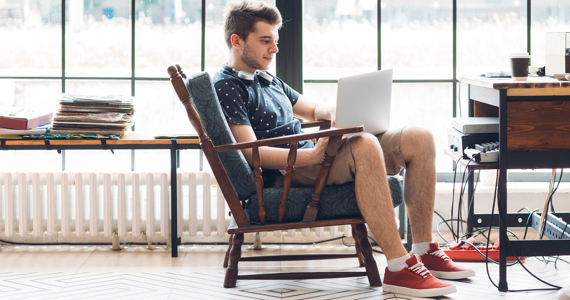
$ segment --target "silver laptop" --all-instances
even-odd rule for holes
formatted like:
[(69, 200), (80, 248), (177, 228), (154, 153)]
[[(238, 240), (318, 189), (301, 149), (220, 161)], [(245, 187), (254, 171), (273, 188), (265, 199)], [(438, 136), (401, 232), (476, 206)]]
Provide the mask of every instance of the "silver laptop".
[(337, 89), (336, 124), (336, 128), (364, 125), (364, 130), (372, 134), (378, 134), (387, 131), (389, 126), (392, 89), (393, 69), (387, 69), (348, 77), (339, 78)]

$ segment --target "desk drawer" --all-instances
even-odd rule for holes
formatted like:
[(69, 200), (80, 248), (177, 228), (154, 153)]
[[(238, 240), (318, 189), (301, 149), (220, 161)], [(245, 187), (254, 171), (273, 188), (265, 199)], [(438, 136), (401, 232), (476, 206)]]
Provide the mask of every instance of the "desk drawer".
[(570, 150), (570, 101), (509, 101), (507, 104), (507, 151), (561, 151)]

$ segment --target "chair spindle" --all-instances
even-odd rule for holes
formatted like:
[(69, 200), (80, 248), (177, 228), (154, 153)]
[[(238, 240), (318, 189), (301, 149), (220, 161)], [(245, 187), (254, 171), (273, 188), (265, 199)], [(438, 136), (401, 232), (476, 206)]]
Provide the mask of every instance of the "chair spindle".
[(263, 182), (261, 164), (261, 160), (259, 151), (259, 147), (255, 147), (251, 150), (253, 150), (253, 161), (254, 165), (255, 183), (256, 190), (258, 197), (258, 214), (261, 224), (264, 225), (265, 223), (265, 217), (266, 213), (264, 205), (263, 196)]
[(280, 202), (278, 212), (278, 223), (282, 223), (284, 216), (286, 212), (286, 207), (288, 195), (291, 186), (292, 180), (292, 174), (294, 170), (294, 166), (296, 159), (297, 155), (298, 143), (294, 141), (291, 145), (287, 161), (286, 173), (284, 178), (283, 187), (283, 193)]
[(329, 172), (339, 148), (342, 143), (342, 135), (337, 136), (330, 136), (325, 152), (325, 156), (323, 160), (322, 166), (318, 173), (314, 187), (313, 193), (310, 201), (306, 208), (303, 219), (303, 222), (310, 222), (315, 221), (318, 212), (321, 195), (326, 185), (328, 178)]

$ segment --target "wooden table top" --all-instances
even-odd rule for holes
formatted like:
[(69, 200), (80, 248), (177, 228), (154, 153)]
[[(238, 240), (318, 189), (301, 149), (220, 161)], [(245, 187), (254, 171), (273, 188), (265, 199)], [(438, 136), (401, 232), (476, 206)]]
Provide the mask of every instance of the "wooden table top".
[(514, 88), (518, 89), (523, 88), (566, 88), (570, 89), (570, 81), (560, 81), (554, 78), (549, 77), (545, 77), (529, 76), (527, 81), (516, 81), (511, 78), (497, 78), (475, 77), (466, 77), (461, 81), (469, 84), (495, 89), (510, 89)]
[(570, 95), (570, 81), (560, 81), (551, 77), (545, 77), (529, 76), (527, 81), (516, 81), (510, 78), (496, 78), (474, 77), (467, 77), (462, 80), (462, 82), (477, 86), (498, 90), (502, 90), (507, 89), (507, 96), (566, 96)]
[[(169, 139), (155, 139), (153, 134), (141, 132), (133, 132), (119, 139), (105, 139), (105, 143), (108, 145), (168, 145), (173, 142)], [(50, 139), (49, 142), (52, 145), (101, 145), (102, 143), (101, 139)], [(8, 146), (23, 146), (44, 145), (45, 143), (43, 139), (23, 139), (19, 140), (5, 140), (5, 144)], [(191, 139), (181, 139), (180, 138), (176, 139), (176, 144), (182, 144), (186, 145), (191, 144), (199, 144), (199, 140), (197, 138)]]

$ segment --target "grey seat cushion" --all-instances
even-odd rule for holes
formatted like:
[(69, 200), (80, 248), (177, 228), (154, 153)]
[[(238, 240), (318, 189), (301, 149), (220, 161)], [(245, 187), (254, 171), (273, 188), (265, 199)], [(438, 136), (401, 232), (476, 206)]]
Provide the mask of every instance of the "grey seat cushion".
[[(317, 216), (317, 220), (356, 217), (362, 217), (356, 201), (354, 181), (340, 185), (327, 186), (322, 193), (319, 210)], [(313, 187), (296, 187), (289, 190), (286, 212), (283, 222), (293, 222), (302, 220), (307, 205), (311, 199), (311, 195), (313, 191)], [(278, 215), (278, 208), (282, 194), (282, 188), (266, 188), (263, 192), (263, 197), (267, 223), (277, 223)], [(392, 176), (388, 176), (393, 205), (396, 207), (403, 203), (403, 190), (401, 181), (398, 177)], [(259, 225), (257, 192), (248, 199), (246, 206), (246, 212), (251, 223)]]

